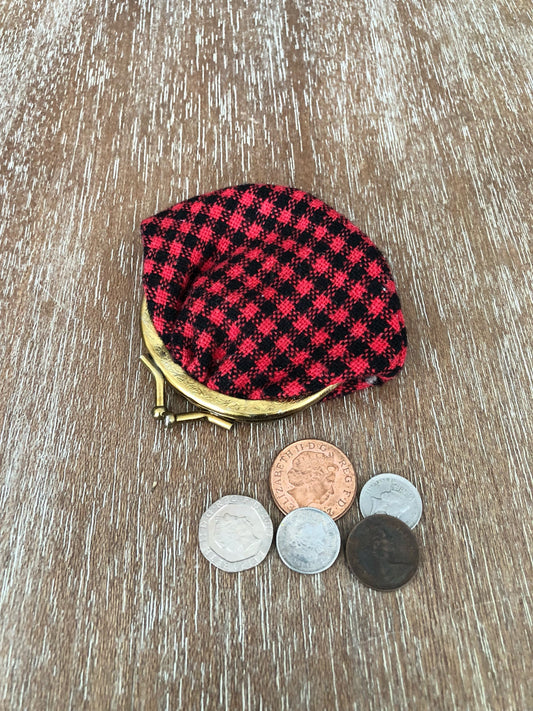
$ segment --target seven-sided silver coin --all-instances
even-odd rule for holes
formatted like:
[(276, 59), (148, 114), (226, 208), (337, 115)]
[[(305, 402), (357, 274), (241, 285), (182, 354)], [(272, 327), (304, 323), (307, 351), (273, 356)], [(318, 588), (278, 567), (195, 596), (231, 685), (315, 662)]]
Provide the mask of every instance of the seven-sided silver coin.
[(332, 518), (322, 510), (310, 507), (303, 507), (295, 509), (286, 515), (282, 521), (277, 531), (276, 542), (277, 549), (281, 559), (288, 567), (297, 572), (307, 574), (319, 573), (330, 567), (335, 561), (339, 553), (341, 542), (339, 529)]
[(273, 535), (273, 527), (272, 522), (265, 508), (255, 499), (238, 495), (229, 495), (221, 498), (211, 505), (202, 515), (199, 526), (199, 543), (202, 554), (215, 566), (227, 572), (238, 572), (258, 565), (266, 556), (271, 546)]
[(403, 477), (392, 473), (382, 473), (371, 478), (362, 488), (359, 501), (360, 510), (364, 517), (376, 514), (386, 514), (398, 518), (412, 528), (416, 526), (420, 519), (422, 512), (422, 501), (419, 493), (413, 484)]

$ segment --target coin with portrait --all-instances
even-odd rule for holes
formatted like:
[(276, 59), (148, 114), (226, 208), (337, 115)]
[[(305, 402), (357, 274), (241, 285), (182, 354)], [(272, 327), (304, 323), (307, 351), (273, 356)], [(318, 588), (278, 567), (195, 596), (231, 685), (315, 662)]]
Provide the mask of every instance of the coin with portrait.
[(258, 565), (265, 557), (271, 545), (273, 534), (272, 522), (264, 507), (256, 500), (245, 496), (231, 495), (223, 497), (210, 506), (201, 517), (199, 528), (199, 541), (201, 553), (214, 565), (227, 572), (238, 572)]
[(409, 526), (398, 518), (382, 514), (375, 514), (364, 519), (351, 530), (346, 543), (346, 558), (349, 567), (361, 582), (370, 587), (384, 591), (399, 588), (410, 580), (417, 570), (419, 559), (419, 551), (416, 538)]
[(276, 545), (280, 559), (291, 569), (302, 574), (313, 574), (322, 572), (331, 566), (337, 559), (341, 543), (340, 532), (332, 518), (323, 511), (312, 507), (304, 507), (293, 510), (285, 517), (278, 528), (276, 539)]
[(414, 485), (404, 477), (391, 473), (383, 473), (374, 476), (363, 486), (359, 499), (359, 504), (361, 512), (364, 517), (376, 514), (386, 514), (399, 518), (411, 528), (417, 526), (422, 514), (422, 501), (420, 495)]
[(302, 507), (311, 507), (321, 509), (335, 520), (346, 512), (353, 502), (357, 485), (355, 473), (351, 463), (343, 452), (330, 443), (314, 439), (298, 441), (283, 449), (275, 459), (270, 472), (270, 486), (272, 495), (276, 504), (284, 514)]

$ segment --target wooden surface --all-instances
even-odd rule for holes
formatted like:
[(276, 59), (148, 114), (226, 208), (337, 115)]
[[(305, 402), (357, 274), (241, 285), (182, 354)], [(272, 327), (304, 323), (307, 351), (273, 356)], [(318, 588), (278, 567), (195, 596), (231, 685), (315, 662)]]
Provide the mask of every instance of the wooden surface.
[[(531, 678), (531, 409), (532, 405), (531, 132), (531, 4), (525, 0), (494, 0), (307, 2), (303, 0), (116, 2), (69, 0), (0, 0), (0, 209), (2, 358), (0, 444), (1, 461), (0, 704), (1, 709), (246, 709), (260, 710), (533, 709)], [(385, 387), (322, 404), (287, 421), (237, 426), (229, 433), (201, 422), (168, 433), (150, 417), (154, 386), (140, 362), (141, 219), (195, 193), (249, 181), (289, 184), (314, 193), (344, 213), (372, 237), (391, 262), (407, 321), (410, 349), (402, 376)], [(276, 453), (293, 440), (310, 437), (326, 439), (345, 451), (355, 465), (359, 486), (377, 472), (394, 471), (411, 479), (421, 492), (426, 511), (416, 531), (423, 559), (417, 577), (402, 590), (384, 595), (363, 587), (350, 575), (342, 555), (331, 569), (318, 576), (301, 576), (286, 569), (273, 549), (260, 567), (233, 576), (216, 570), (199, 554), (198, 520), (208, 504), (228, 493), (251, 495), (263, 503), (277, 526), (282, 518), (269, 496), (267, 476)], [(360, 517), (356, 505), (339, 523), (343, 539)]]

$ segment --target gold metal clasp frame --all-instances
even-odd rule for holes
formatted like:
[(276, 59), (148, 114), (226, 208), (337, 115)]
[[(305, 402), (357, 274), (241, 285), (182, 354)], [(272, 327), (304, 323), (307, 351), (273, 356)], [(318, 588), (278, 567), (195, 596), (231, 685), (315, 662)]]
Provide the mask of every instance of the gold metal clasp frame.
[[(203, 419), (230, 430), (234, 421), (258, 421), (282, 418), (300, 411), (318, 402), (335, 389), (338, 383), (331, 385), (318, 392), (302, 398), (283, 401), (249, 400), (228, 396), (208, 388), (191, 377), (174, 361), (156, 331), (151, 320), (145, 299), (143, 299), (141, 314), (141, 327), (143, 339), (149, 354), (141, 356), (141, 360), (151, 372), (155, 380), (156, 388), (156, 404), (152, 411), (153, 416), (169, 427), (179, 422)], [(168, 411), (165, 406), (165, 382), (167, 382), (190, 402), (200, 408), (201, 411), (177, 414)]]

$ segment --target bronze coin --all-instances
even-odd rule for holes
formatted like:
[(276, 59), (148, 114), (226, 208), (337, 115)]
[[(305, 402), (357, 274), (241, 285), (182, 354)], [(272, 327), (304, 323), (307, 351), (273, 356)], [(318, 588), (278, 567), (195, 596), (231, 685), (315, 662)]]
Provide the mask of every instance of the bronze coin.
[(319, 508), (329, 514), (333, 519), (337, 519), (345, 513), (353, 502), (356, 493), (357, 483), (353, 467), (344, 453), (330, 443), (314, 439), (308, 439), (295, 442), (281, 451), (275, 459), (270, 472), (270, 487), (275, 503), (285, 515), (296, 508), (307, 507)]
[(383, 591), (399, 588), (410, 580), (417, 570), (419, 559), (419, 551), (416, 538), (409, 526), (397, 518), (383, 514), (376, 514), (366, 518), (354, 527), (348, 537), (346, 545), (346, 559), (351, 570), (366, 586)]

